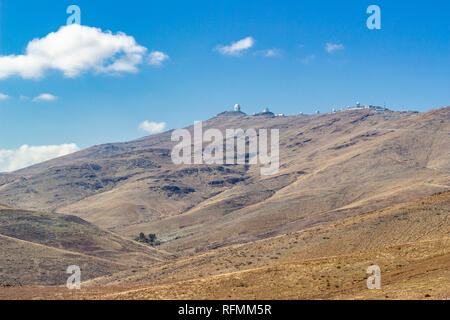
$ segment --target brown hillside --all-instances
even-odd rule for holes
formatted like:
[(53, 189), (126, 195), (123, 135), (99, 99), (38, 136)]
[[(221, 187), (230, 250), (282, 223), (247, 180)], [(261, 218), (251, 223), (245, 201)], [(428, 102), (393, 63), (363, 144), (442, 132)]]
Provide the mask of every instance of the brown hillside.
[(402, 205), (387, 208), (329, 224), (254, 242), (218, 249), (188, 257), (154, 265), (151, 269), (145, 268), (124, 271), (114, 275), (96, 279), (88, 283), (94, 285), (116, 283), (127, 283), (151, 281), (176, 281), (235, 272), (261, 267), (269, 266), (278, 263), (288, 263), (333, 256), (345, 255), (423, 241), (432, 241), (450, 237), (450, 191), (421, 199)]
[[(279, 264), (263, 268), (168, 284), (97, 296), (94, 298), (109, 299), (214, 299), (264, 299), (366, 299), (370, 298), (379, 299), (441, 299), (448, 298), (450, 293), (450, 250), (450, 239), (427, 242), (420, 242), (361, 253), (286, 264)], [(367, 289), (366, 284), (367, 276), (366, 271), (367, 267), (374, 264), (378, 265), (382, 271), (382, 289), (374, 291)]]
[(162, 248), (175, 252), (191, 253), (265, 238), (347, 218), (449, 189), (450, 182), (450, 106), (424, 113), (357, 110), (310, 116), (280, 117), (262, 117), (228, 114), (220, 115), (205, 122), (204, 129), (217, 128), (223, 131), (227, 128), (280, 128), (280, 172), (274, 176), (262, 177), (258, 166), (175, 166), (169, 157), (172, 145), (169, 132), (126, 143), (99, 146), (19, 171), (0, 184), (0, 196), (6, 205), (28, 209), (51, 210), (76, 215), (99, 226), (133, 239), (139, 232), (157, 233), (162, 241)]
[[(64, 288), (43, 288), (29, 287), (0, 289), (0, 298), (47, 298), (157, 299), (338, 299), (427, 299), (437, 299), (448, 298), (450, 294), (450, 263), (450, 192), (445, 192), (411, 202), (301, 231), (254, 242), (223, 248), (146, 267), (130, 269), (84, 282), (83, 289), (79, 292), (73, 293)], [(367, 267), (373, 264), (379, 265), (382, 271), (382, 290), (369, 291), (365, 285)]]
[(28, 285), (32, 284), (47, 285), (61, 284), (61, 279), (66, 279), (65, 270), (70, 265), (77, 265), (82, 267), (84, 279), (102, 276), (137, 265), (147, 265), (170, 258), (170, 254), (154, 249), (150, 247), (121, 237), (99, 228), (75, 216), (0, 208), (0, 248), (2, 262), (0, 266), (0, 285)]

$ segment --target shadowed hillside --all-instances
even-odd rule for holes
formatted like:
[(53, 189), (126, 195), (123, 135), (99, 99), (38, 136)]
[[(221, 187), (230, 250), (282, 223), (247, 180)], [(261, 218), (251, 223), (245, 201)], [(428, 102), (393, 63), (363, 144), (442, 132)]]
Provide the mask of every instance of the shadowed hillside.
[(99, 228), (75, 216), (18, 210), (0, 207), (0, 247), (2, 254), (0, 269), (0, 285), (22, 285), (39, 284), (56, 285), (65, 283), (67, 276), (65, 272), (69, 265), (77, 265), (81, 267), (84, 279), (102, 276), (137, 265), (147, 265), (167, 259), (172, 255), (126, 239)]

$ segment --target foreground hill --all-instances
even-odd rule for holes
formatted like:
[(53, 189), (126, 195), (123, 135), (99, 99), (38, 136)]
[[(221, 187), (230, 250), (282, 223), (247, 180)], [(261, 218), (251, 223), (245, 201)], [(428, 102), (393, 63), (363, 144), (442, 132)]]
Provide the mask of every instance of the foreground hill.
[[(444, 192), (408, 203), (387, 208), (301, 231), (244, 244), (218, 249), (141, 268), (137, 267), (85, 281), (82, 290), (74, 295), (63, 288), (38, 288), (32, 287), (0, 289), (0, 297), (78, 298), (137, 299), (294, 299), (325, 298), (366, 299), (370, 298), (385, 299), (399, 298), (408, 299), (441, 299), (450, 297), (450, 192)], [(366, 288), (367, 267), (374, 264), (380, 266), (382, 273), (382, 290), (371, 291)]]
[(115, 263), (108, 260), (55, 248), (42, 245), (5, 236), (0, 234), (0, 247), (2, 254), (2, 262), (0, 270), (0, 287), (19, 287), (29, 285), (62, 285), (66, 283), (68, 276), (66, 273), (68, 266), (75, 265), (79, 266), (82, 271), (82, 279), (88, 279), (101, 276), (123, 270), (127, 269), (126, 265)]
[(25, 211), (0, 207), (0, 248), (2, 260), (0, 270), (0, 285), (8, 285), (12, 286), (36, 284), (43, 285), (55, 285), (65, 283), (67, 276), (65, 272), (69, 265), (77, 265), (81, 267), (83, 279), (102, 276), (126, 269), (130, 266), (155, 263), (170, 257), (168, 254), (126, 239), (99, 228), (75, 216), (71, 216), (51, 213)]
[(280, 129), (280, 170), (276, 175), (263, 177), (258, 166), (231, 165), (176, 166), (171, 162), (170, 153), (174, 143), (170, 142), (171, 131), (126, 143), (98, 146), (16, 172), (0, 181), (0, 196), (6, 205), (28, 209), (50, 210), (76, 215), (99, 226), (133, 239), (140, 232), (158, 234), (164, 249), (187, 254), (266, 238), (340, 220), (449, 189), (450, 183), (450, 106), (424, 113), (356, 110), (320, 115), (287, 117), (247, 116), (242, 114), (226, 113), (204, 122), (204, 130), (214, 127), (223, 131), (228, 128)]
[(151, 269), (145, 268), (135, 268), (114, 275), (92, 280), (88, 284), (132, 283), (151, 280), (156, 281), (181, 280), (228, 273), (266, 266), (276, 263), (287, 263), (302, 260), (315, 259), (332, 256), (344, 255), (422, 241), (432, 241), (450, 237), (450, 191), (423, 198), (406, 204), (390, 207), (347, 219), (300, 231), (253, 242), (212, 250), (204, 253), (154, 265)]
[[(204, 278), (129, 290), (122, 292), (96, 296), (96, 298), (108, 299), (233, 299), (257, 300), (266, 299), (365, 299), (369, 298), (382, 299), (424, 299), (428, 298), (437, 299), (448, 298), (450, 293), (450, 267), (448, 263), (450, 259), (450, 239), (428, 242), (421, 242), (355, 254), (284, 264)], [(366, 288), (367, 266), (377, 264), (382, 269), (382, 290), (371, 291)]]
[[(117, 299), (251, 299), (360, 298), (421, 299), (428, 298), (441, 299), (450, 297), (450, 192), (445, 192), (402, 205), (387, 208), (319, 227), (255, 242), (217, 250), (189, 258), (179, 260), (144, 273), (124, 278), (127, 271), (120, 273), (121, 280), (125, 283), (152, 277), (158, 279), (157, 273), (163, 273), (165, 277), (153, 285), (147, 284), (98, 297)], [(380, 266), (382, 273), (382, 290), (371, 291), (366, 288), (367, 267), (374, 264)], [(94, 284), (102, 282), (101, 278), (89, 282)]]

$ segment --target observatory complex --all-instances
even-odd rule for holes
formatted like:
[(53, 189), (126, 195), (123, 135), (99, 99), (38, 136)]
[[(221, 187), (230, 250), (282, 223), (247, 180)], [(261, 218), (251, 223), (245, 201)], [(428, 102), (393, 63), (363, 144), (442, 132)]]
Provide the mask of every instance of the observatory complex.
[(374, 111), (379, 112), (387, 111), (389, 110), (388, 108), (384, 106), (385, 107), (370, 105), (361, 105), (361, 103), (360, 102), (356, 102), (356, 106), (352, 107), (349, 106), (345, 109), (348, 110), (357, 110), (370, 109)]
[[(390, 110), (385, 106), (384, 107), (372, 105), (362, 105), (359, 101), (353, 106), (349, 106), (341, 108), (337, 107), (332, 109), (331, 113), (336, 113), (345, 111), (358, 110), (370, 110), (379, 113)], [(247, 116), (247, 114), (243, 112), (240, 104), (235, 104), (231, 110), (227, 108), (228, 110), (218, 114), (218, 116), (222, 115), (237, 116)], [(266, 106), (261, 112), (254, 113), (253, 116), (279, 117), (284, 117), (287, 116), (283, 113), (278, 113), (276, 114), (269, 110)], [(319, 109), (315, 109), (314, 114), (318, 115), (321, 114)], [(303, 112), (299, 112), (298, 115), (303, 117), (304, 113)]]
[(241, 111), (241, 106), (239, 104), (235, 104), (233, 108), (233, 110), (227, 111), (221, 112), (223, 113), (218, 114), (218, 116), (225, 115), (246, 115), (245, 113)]
[(254, 114), (254, 116), (263, 116), (274, 117), (275, 115), (274, 113), (269, 110), (270, 109), (266, 107), (266, 108), (263, 109), (263, 111), (258, 113)]

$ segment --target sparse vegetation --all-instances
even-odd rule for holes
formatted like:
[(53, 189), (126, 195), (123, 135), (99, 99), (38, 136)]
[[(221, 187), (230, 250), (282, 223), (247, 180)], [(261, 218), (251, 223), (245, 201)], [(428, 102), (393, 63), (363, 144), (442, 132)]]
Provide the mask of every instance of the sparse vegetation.
[(159, 246), (161, 244), (159, 240), (157, 240), (157, 238), (156, 234), (149, 234), (147, 238), (143, 232), (141, 232), (137, 238), (134, 239), (138, 242), (139, 242), (148, 244), (154, 247), (157, 246)]

